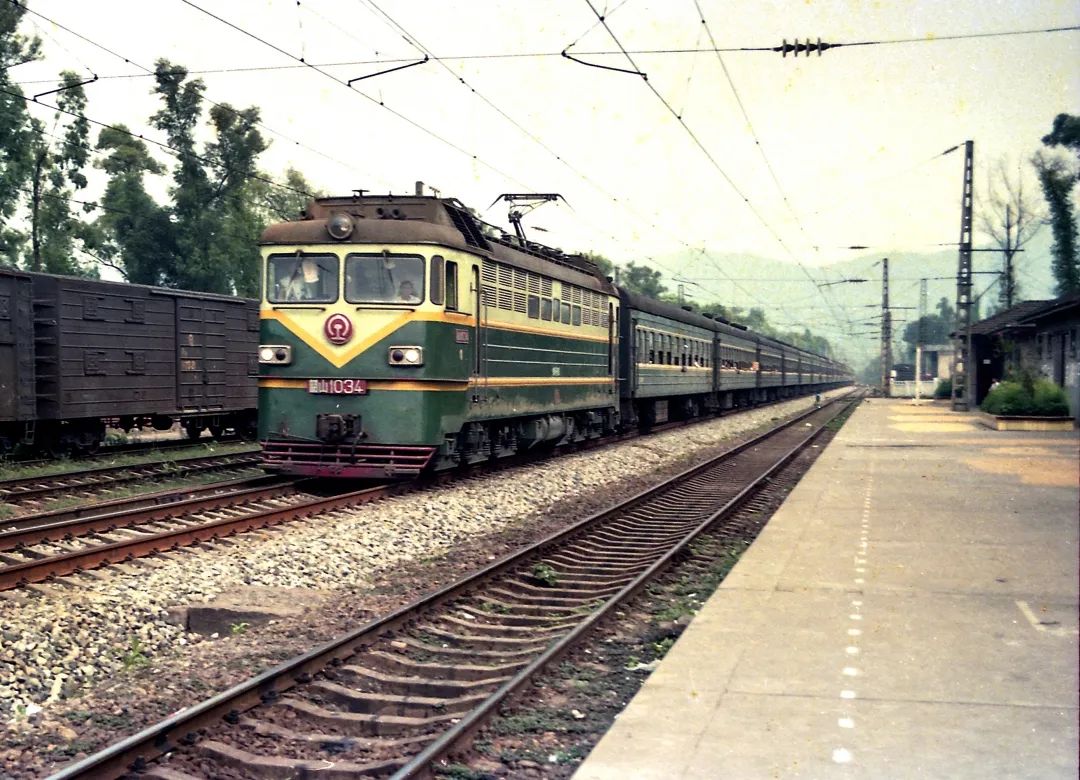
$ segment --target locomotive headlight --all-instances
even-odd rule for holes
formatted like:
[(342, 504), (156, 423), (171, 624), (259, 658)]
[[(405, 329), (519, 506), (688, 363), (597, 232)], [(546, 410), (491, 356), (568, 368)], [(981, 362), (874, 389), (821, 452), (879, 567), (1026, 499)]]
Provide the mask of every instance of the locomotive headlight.
[(339, 212), (332, 215), (327, 222), (326, 226), (329, 234), (334, 238), (339, 240), (343, 240), (347, 238), (352, 234), (354, 225), (352, 217), (348, 214)]
[(388, 355), (388, 361), (390, 365), (407, 366), (419, 366), (423, 365), (423, 349), (418, 346), (394, 346), (389, 348)]
[(260, 345), (258, 352), (259, 360), (260, 364), (269, 365), (287, 365), (291, 363), (291, 346), (287, 345)]

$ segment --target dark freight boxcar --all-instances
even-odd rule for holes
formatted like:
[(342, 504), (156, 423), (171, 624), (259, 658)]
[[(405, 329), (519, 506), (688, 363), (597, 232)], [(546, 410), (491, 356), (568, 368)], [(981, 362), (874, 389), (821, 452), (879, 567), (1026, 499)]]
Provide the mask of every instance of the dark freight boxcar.
[(3, 425), (10, 423), (22, 423), (34, 419), (36, 412), (34, 400), (34, 360), (33, 301), (32, 280), (29, 275), (14, 273), (0, 273), (0, 438), (3, 438)]
[(208, 426), (216, 435), (228, 427), (251, 433), (255, 422), (258, 321), (257, 302), (225, 296), (50, 275), (0, 272), (0, 290), (19, 289), (20, 280), (29, 280), (32, 287), (32, 310), (23, 306), (11, 320), (11, 330), (32, 334), (29, 371), (19, 372), (18, 400), (24, 416), (9, 419), (34, 421), (15, 430), (8, 426), (6, 439), (65, 449), (91, 449), (101, 441), (107, 421), (126, 429), (146, 423), (165, 430), (178, 418), (192, 436)]

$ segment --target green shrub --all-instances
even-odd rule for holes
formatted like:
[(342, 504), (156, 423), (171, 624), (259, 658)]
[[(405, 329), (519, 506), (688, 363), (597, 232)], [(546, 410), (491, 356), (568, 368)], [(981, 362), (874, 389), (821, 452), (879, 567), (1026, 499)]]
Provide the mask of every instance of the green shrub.
[(1025, 372), (1014, 380), (1003, 382), (993, 389), (983, 401), (980, 408), (988, 414), (1007, 416), (1067, 416), (1069, 412), (1065, 395), (1062, 389), (1048, 380), (1034, 377)]
[(934, 398), (941, 399), (951, 398), (952, 392), (952, 378), (947, 378), (939, 381), (935, 389)]
[(1049, 380), (1036, 380), (1034, 392), (1034, 414), (1041, 416), (1069, 416), (1068, 404), (1064, 390)]

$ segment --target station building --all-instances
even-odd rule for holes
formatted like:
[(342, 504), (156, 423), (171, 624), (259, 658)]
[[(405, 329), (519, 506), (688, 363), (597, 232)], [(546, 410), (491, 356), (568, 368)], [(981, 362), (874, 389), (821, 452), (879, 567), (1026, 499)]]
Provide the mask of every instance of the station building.
[(986, 397), (995, 379), (1003, 379), (1011, 372), (1022, 368), (1033, 369), (1065, 390), (1071, 415), (1077, 420), (1080, 410), (1080, 293), (1072, 293), (1052, 300), (1026, 301), (971, 326), (971, 354), (975, 370), (970, 375), (974, 383), (969, 396), (978, 404)]

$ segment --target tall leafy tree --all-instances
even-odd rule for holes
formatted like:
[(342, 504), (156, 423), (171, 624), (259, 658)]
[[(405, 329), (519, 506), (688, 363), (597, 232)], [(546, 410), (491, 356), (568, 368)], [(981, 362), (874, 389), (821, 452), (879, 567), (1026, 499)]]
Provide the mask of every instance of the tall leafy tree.
[(158, 61), (155, 69), (156, 91), (164, 105), (151, 119), (152, 124), (166, 133), (170, 145), (177, 150), (178, 161), (173, 171), (172, 211), (176, 259), (170, 284), (191, 289), (228, 293), (253, 294), (257, 278), (257, 255), (254, 245), (258, 221), (244, 196), (248, 182), (256, 173), (256, 159), (268, 146), (256, 127), (260, 117), (256, 108), (237, 110), (225, 104), (215, 105), (209, 114), (216, 138), (199, 155), (195, 138), (202, 112), (204, 85), (200, 79), (188, 79), (188, 70), (163, 59)]
[(48, 131), (41, 121), (32, 120), (32, 169), (29, 206), (31, 245), (26, 264), (31, 270), (65, 274), (95, 274), (95, 269), (78, 260), (75, 253), (87, 236), (86, 224), (79, 215), (82, 210), (70, 199), (88, 183), (83, 170), (89, 158), (89, 122), (82, 116), (87, 101), (81, 77), (68, 70), (61, 74), (53, 130), (63, 130), (62, 134)]
[[(1078, 233), (1073, 192), (1080, 178), (1080, 168), (1075, 161), (1039, 151), (1033, 159), (1049, 210), (1049, 222), (1053, 236), (1052, 253), (1052, 271), (1055, 278), (1059, 295), (1080, 291), (1080, 251), (1078, 247)], [(1062, 147), (1080, 157), (1080, 116), (1060, 114), (1054, 120), (1052, 131), (1041, 140), (1047, 148)]]
[(95, 222), (97, 243), (95, 248), (104, 261), (119, 269), (130, 282), (154, 285), (164, 284), (178, 276), (175, 265), (178, 254), (169, 211), (156, 203), (146, 190), (145, 175), (163, 175), (165, 168), (150, 155), (145, 143), (128, 132), (126, 127), (119, 125), (114, 128), (104, 128), (98, 136), (97, 149), (108, 153), (94, 164), (108, 174), (109, 180), (101, 202), (103, 213)]
[(33, 133), (22, 90), (11, 78), (12, 69), (21, 64), (37, 59), (40, 53), (40, 42), (37, 38), (20, 35), (17, 30), (25, 9), (16, 3), (0, 3), (0, 260), (15, 265), (26, 235), (8, 223), (25, 197), (25, 188), (32, 170), (31, 144)]

